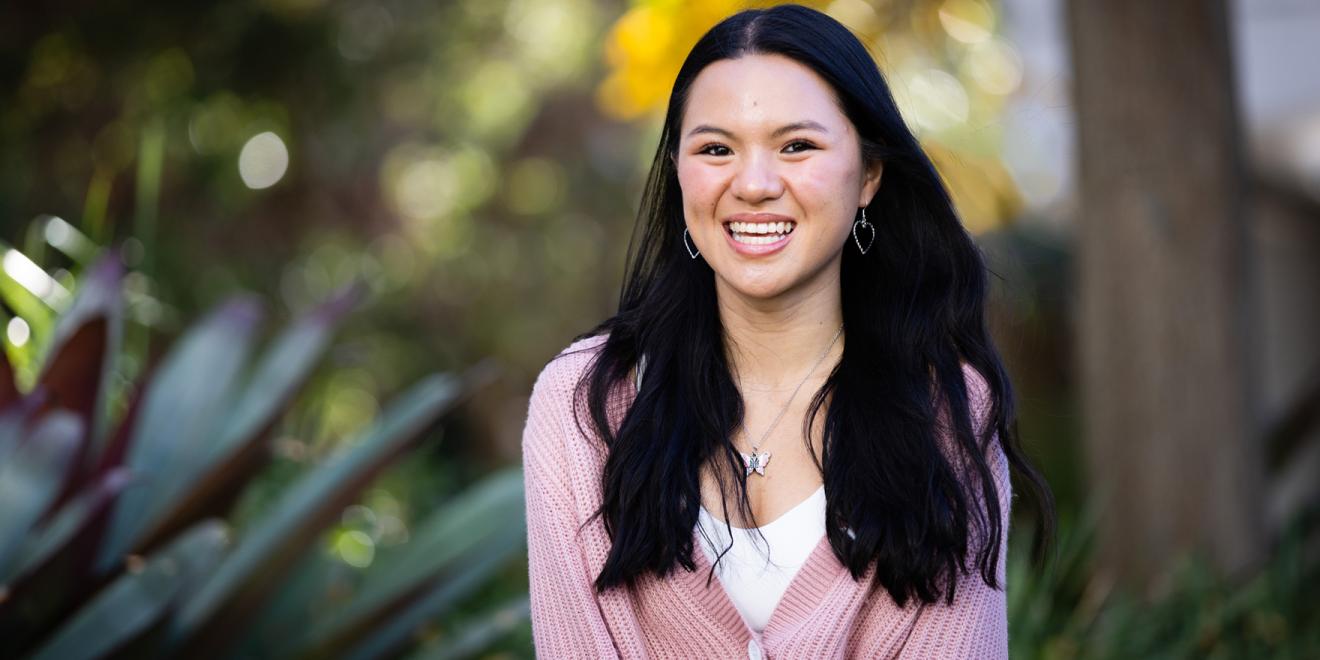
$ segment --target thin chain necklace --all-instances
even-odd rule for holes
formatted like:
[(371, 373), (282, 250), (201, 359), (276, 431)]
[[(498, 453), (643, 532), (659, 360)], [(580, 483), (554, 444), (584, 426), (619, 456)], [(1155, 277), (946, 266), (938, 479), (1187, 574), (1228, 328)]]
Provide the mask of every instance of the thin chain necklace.
[[(764, 477), (766, 467), (771, 456), (770, 452), (759, 452), (759, 446), (764, 443), (767, 437), (787, 411), (791, 403), (800, 389), (823, 361), (838, 340), (843, 330), (842, 323), (830, 343), (811, 368), (799, 383), (774, 419), (756, 444), (752, 445), (752, 454), (740, 452), (746, 466), (746, 476), (750, 476), (754, 471)], [(741, 426), (743, 433), (750, 437), (744, 421)]]

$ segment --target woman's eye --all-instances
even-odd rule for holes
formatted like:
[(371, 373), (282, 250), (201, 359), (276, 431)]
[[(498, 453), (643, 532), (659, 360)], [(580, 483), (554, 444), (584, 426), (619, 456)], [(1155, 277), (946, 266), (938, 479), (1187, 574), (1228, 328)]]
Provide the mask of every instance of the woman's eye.
[[(703, 147), (696, 153), (701, 154), (707, 154), (717, 156), (721, 156), (728, 155), (728, 150), (725, 146), (717, 144), (711, 144)], [(712, 150), (723, 150), (718, 152)]]
[(790, 151), (790, 153), (799, 153), (802, 151), (815, 148), (815, 146), (811, 143), (799, 140), (790, 143), (784, 148), (789, 149), (795, 146), (799, 146), (802, 148)]

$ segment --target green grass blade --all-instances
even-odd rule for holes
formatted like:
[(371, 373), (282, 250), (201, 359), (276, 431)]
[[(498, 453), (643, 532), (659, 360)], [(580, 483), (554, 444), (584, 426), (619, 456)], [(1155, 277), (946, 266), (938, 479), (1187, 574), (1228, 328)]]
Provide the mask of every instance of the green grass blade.
[[(31, 339), (23, 348), (31, 355), (40, 355), (51, 338), (51, 331), (55, 324), (55, 313), (54, 300), (48, 296), (44, 298), (28, 288), (18, 278), (24, 277), (23, 271), (33, 268), (33, 261), (20, 251), (0, 242), (0, 298), (7, 308), (23, 319), (29, 326)], [(42, 281), (49, 281), (47, 275)]]

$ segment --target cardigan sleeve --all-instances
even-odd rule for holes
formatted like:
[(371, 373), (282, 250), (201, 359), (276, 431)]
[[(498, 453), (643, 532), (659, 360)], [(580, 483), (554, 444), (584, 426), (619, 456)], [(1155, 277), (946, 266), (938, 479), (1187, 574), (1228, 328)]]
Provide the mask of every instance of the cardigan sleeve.
[(576, 458), (568, 453), (563, 417), (571, 410), (571, 388), (564, 387), (565, 374), (553, 362), (542, 371), (533, 388), (522, 443), (528, 545), (530, 613), (536, 655), (540, 658), (608, 658), (619, 657), (595, 593), (583, 549), (577, 539), (578, 519), (570, 476)]
[[(900, 654), (900, 658), (978, 659), (1008, 659), (1007, 603), (1005, 590), (1008, 538), (1012, 496), (1009, 466), (996, 431), (991, 440), (985, 456), (996, 485), (998, 500), (994, 513), (1001, 520), (1001, 534), (996, 572), (999, 589), (992, 588), (986, 584), (979, 571), (973, 568), (968, 573), (959, 575), (952, 604), (948, 604), (943, 600), (924, 605)], [(974, 429), (978, 437), (985, 427), (990, 405), (989, 388), (982, 376), (969, 366), (964, 365), (969, 404)], [(983, 541), (978, 534), (973, 533), (969, 564)], [(971, 490), (979, 495), (979, 485)]]

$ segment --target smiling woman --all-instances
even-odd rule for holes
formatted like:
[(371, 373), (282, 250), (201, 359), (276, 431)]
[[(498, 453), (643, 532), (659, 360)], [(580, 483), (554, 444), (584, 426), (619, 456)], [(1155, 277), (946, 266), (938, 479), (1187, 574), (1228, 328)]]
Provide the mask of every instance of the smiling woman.
[(1018, 469), (1039, 499), (1048, 538), (1054, 515), (1048, 487), (1017, 446), (1012, 388), (985, 324), (986, 266), (955, 213), (940, 178), (901, 118), (876, 64), (853, 34), (825, 14), (793, 4), (738, 13), (715, 26), (693, 47), (677, 76), (642, 204), (618, 313), (575, 340), (542, 370), (533, 390), (523, 441), (533, 629), (538, 656), (559, 657), (1006, 658), (1005, 560), (1012, 495), (1010, 468)]

